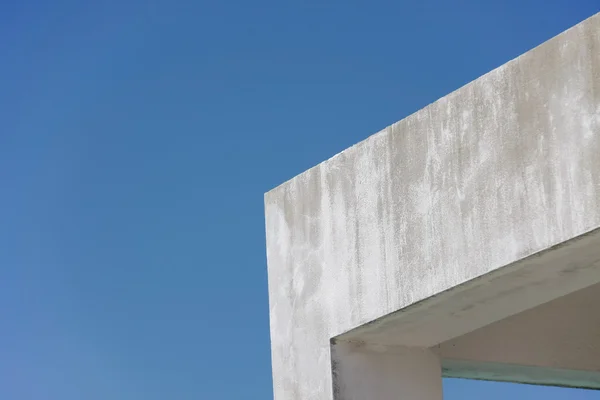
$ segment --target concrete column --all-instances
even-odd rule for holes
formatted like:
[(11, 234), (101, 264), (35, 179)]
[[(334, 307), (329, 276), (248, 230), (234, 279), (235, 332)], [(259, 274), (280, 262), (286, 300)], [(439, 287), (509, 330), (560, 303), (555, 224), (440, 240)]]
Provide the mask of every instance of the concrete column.
[(411, 348), (396, 346), (374, 346), (366, 344), (343, 343), (339, 342), (332, 345), (332, 367), (334, 400), (442, 400), (442, 379), (440, 358), (430, 350), (426, 348)]

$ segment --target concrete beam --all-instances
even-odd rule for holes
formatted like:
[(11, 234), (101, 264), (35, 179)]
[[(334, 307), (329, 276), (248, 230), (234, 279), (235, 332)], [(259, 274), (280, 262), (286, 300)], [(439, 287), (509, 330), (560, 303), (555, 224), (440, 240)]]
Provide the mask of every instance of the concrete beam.
[(443, 361), (443, 375), (450, 377), (507, 381), (534, 384), (544, 384), (594, 389), (600, 389), (600, 313), (597, 308), (600, 303), (600, 284), (596, 284), (491, 324), (464, 335), (437, 345), (432, 349)]
[(338, 336), (337, 340), (357, 341), (394, 346), (432, 347), (527, 310), (534, 309), (543, 304), (589, 287), (600, 282), (600, 228), (592, 231), (522, 259), (397, 311)]
[(332, 391), (338, 383), (332, 372), (331, 339), (395, 346), (431, 347), (550, 300), (599, 282), (600, 166), (600, 13), (549, 41), (267, 193), (265, 199), (274, 394), (276, 400), (345, 400), (357, 397)]

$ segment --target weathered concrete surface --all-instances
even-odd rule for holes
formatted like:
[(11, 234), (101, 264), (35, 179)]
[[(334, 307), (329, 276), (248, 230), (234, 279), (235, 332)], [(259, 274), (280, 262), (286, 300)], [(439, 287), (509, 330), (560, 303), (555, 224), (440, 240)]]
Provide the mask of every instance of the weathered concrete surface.
[[(425, 310), (444, 294), (455, 294), (449, 308), (465, 301), (463, 288), (485, 294), (480, 282), (487, 282), (500, 296), (489, 303), (499, 319), (552, 299), (536, 295), (523, 309), (501, 307), (513, 293), (521, 277), (553, 287), (557, 296), (600, 282), (600, 269), (593, 248), (600, 248), (595, 229), (600, 226), (600, 13), (575, 27), (288, 182), (265, 195), (274, 391), (276, 400), (333, 399), (333, 387), (346, 382), (332, 382), (330, 339), (359, 332), (355, 338), (363, 340), (361, 332), (391, 338), (382, 331), (402, 328), (401, 310)], [(532, 255), (585, 234), (585, 260), (580, 260), (575, 268), (558, 264), (548, 274), (544, 264), (524, 263)], [(412, 316), (414, 329), (404, 339), (427, 337), (419, 346), (431, 346), (465, 333), (454, 326), (438, 337), (430, 333), (431, 321), (420, 311)], [(364, 325), (373, 321), (383, 322), (392, 317), (397, 321), (382, 330), (365, 329)], [(488, 276), (503, 276), (504, 286), (485, 280)], [(569, 242), (567, 254), (577, 254), (577, 242)], [(492, 321), (473, 322), (468, 329), (476, 329)], [(441, 316), (449, 320), (445, 308), (438, 308)], [(486, 315), (486, 309), (479, 309), (477, 315)], [(539, 279), (547, 274), (551, 280)]]
[(600, 230), (597, 229), (553, 247), (519, 260), (507, 266), (495, 270), (396, 312), (390, 314), (338, 336), (337, 339), (349, 341), (363, 341), (393, 346), (431, 347), (500, 320), (589, 286), (600, 280)]

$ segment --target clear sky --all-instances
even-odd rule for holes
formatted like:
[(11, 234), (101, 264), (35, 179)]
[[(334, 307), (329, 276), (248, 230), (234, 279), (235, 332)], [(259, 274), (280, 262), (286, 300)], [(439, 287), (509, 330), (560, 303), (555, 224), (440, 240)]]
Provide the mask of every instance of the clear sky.
[[(599, 0), (399, 1), (234, 0), (230, 1), (176, 0), (53, 1), (9, 0), (0, 4), (0, 398), (10, 400), (59, 400), (272, 399), (263, 207), (264, 192), (537, 45), (600, 10)], [(465, 381), (445, 381), (446, 399), (600, 399), (599, 393)]]

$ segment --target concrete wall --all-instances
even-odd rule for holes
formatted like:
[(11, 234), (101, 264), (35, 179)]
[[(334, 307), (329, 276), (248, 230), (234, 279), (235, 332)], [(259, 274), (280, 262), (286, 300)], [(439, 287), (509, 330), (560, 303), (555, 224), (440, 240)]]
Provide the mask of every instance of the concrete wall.
[(411, 305), (509, 265), (528, 256), (600, 227), (600, 18), (599, 14), (327, 161), (311, 169), (265, 195), (273, 373), (275, 400), (333, 399), (331, 366), (330, 339)]
[(440, 359), (431, 349), (398, 347), (379, 349), (367, 346), (361, 343), (339, 343), (332, 347), (332, 360), (334, 364), (334, 398), (348, 400), (408, 399), (413, 400), (442, 400), (442, 381), (440, 373), (441, 368)]
[(582, 387), (600, 389), (600, 297), (600, 285), (597, 284), (586, 288), (486, 326), (479, 329), (436, 346), (433, 350), (442, 360), (446, 376), (482, 379), (502, 380), (519, 382)]

